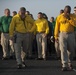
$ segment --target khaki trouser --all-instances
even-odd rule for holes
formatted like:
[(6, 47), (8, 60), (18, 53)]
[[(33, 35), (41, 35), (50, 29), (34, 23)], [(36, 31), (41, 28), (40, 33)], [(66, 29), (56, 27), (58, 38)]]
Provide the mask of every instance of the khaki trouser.
[(47, 44), (47, 37), (43, 37), (43, 34), (45, 33), (38, 33), (36, 36), (37, 41), (38, 53), (38, 58), (46, 58), (46, 54)]
[(32, 50), (33, 38), (33, 33), (28, 33), (29, 37), (27, 38), (29, 38), (28, 45), (29, 45), (28, 52), (28, 56), (31, 57), (32, 55)]
[[(27, 55), (28, 50), (30, 49), (29, 46), (29, 40), (30, 42), (29, 38), (29, 34), (27, 33), (18, 33), (17, 31), (16, 36), (16, 43), (14, 44), (16, 57), (17, 63), (18, 64), (22, 64), (23, 61), (24, 63), (25, 52)], [(23, 53), (22, 51), (23, 49)], [(21, 53), (22, 53), (22, 54), (21, 55)]]
[[(61, 52), (61, 59), (63, 66), (64, 67), (66, 67), (70, 62), (71, 64), (71, 57), (73, 57), (74, 56), (75, 46), (75, 38), (74, 33), (72, 33), (60, 32), (59, 41), (60, 48)], [(72, 55), (73, 56), (71, 56), (71, 55)]]
[[(8, 57), (13, 55), (14, 53), (14, 49), (12, 41), (9, 39), (9, 34), (7, 33), (1, 33), (1, 43), (3, 50), (3, 57)], [(9, 48), (9, 46), (10, 46), (10, 47)]]

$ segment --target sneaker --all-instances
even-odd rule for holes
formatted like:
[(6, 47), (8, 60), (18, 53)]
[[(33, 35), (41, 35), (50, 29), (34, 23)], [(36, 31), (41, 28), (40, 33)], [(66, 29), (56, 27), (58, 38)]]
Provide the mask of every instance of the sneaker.
[(70, 70), (73, 70), (73, 68), (72, 64), (69, 64), (68, 69), (68, 70), (72, 71)]
[(10, 56), (10, 59), (14, 59), (14, 56)]
[(42, 59), (46, 61), (48, 59), (44, 58)]
[(20, 63), (17, 67), (17, 69), (22, 69), (22, 65)]
[(24, 63), (26, 62), (22, 62), (22, 67), (25, 68), (28, 66)]
[(43, 60), (43, 58), (36, 58), (36, 60)]
[(73, 57), (73, 60), (76, 60), (76, 57)]
[(29, 55), (28, 59), (31, 60), (34, 58), (30, 56)]
[(62, 71), (67, 71), (67, 67), (62, 67)]
[(6, 57), (3, 57), (2, 60), (8, 60), (10, 58)]

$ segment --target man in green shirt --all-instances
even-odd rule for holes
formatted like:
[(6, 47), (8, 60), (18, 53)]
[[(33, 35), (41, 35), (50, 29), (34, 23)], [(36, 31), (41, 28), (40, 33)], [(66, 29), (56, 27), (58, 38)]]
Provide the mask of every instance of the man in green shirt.
[[(12, 55), (14, 51), (14, 50), (13, 46), (12, 41), (9, 40), (9, 29), (10, 23), (12, 19), (12, 16), (10, 16), (10, 10), (8, 8), (4, 10), (4, 14), (6, 14), (0, 18), (0, 24), (1, 38), (1, 44), (3, 48), (3, 58), (1, 59), (5, 60), (3, 59), (7, 59), (12, 56)], [(10, 50), (8, 49), (11, 48)], [(11, 47), (10, 48), (10, 46), (11, 46)]]

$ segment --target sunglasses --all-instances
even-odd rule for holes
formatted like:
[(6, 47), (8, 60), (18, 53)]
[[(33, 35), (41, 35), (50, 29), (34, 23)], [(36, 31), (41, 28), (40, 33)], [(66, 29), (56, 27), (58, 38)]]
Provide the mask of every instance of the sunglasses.
[(76, 11), (75, 9), (74, 11)]

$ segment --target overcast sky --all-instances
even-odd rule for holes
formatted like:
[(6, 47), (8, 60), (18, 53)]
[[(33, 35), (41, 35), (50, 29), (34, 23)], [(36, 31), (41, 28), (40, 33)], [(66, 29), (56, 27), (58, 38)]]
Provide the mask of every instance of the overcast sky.
[(11, 14), (12, 16), (12, 11), (15, 11), (13, 10), (18, 11), (19, 11), (20, 6), (21, 7), (25, 7), (26, 9), (26, 10), (30, 11), (33, 15), (36, 20), (37, 17), (37, 13), (40, 12), (46, 13), (50, 20), (51, 15), (52, 16), (56, 17), (59, 13), (60, 9), (65, 9), (63, 8), (67, 5), (70, 5), (72, 9), (72, 13), (73, 13), (73, 9), (75, 5), (76, 7), (76, 0), (0, 0), (0, 16), (3, 16), (4, 14), (4, 10), (5, 8), (9, 8), (11, 10)]

